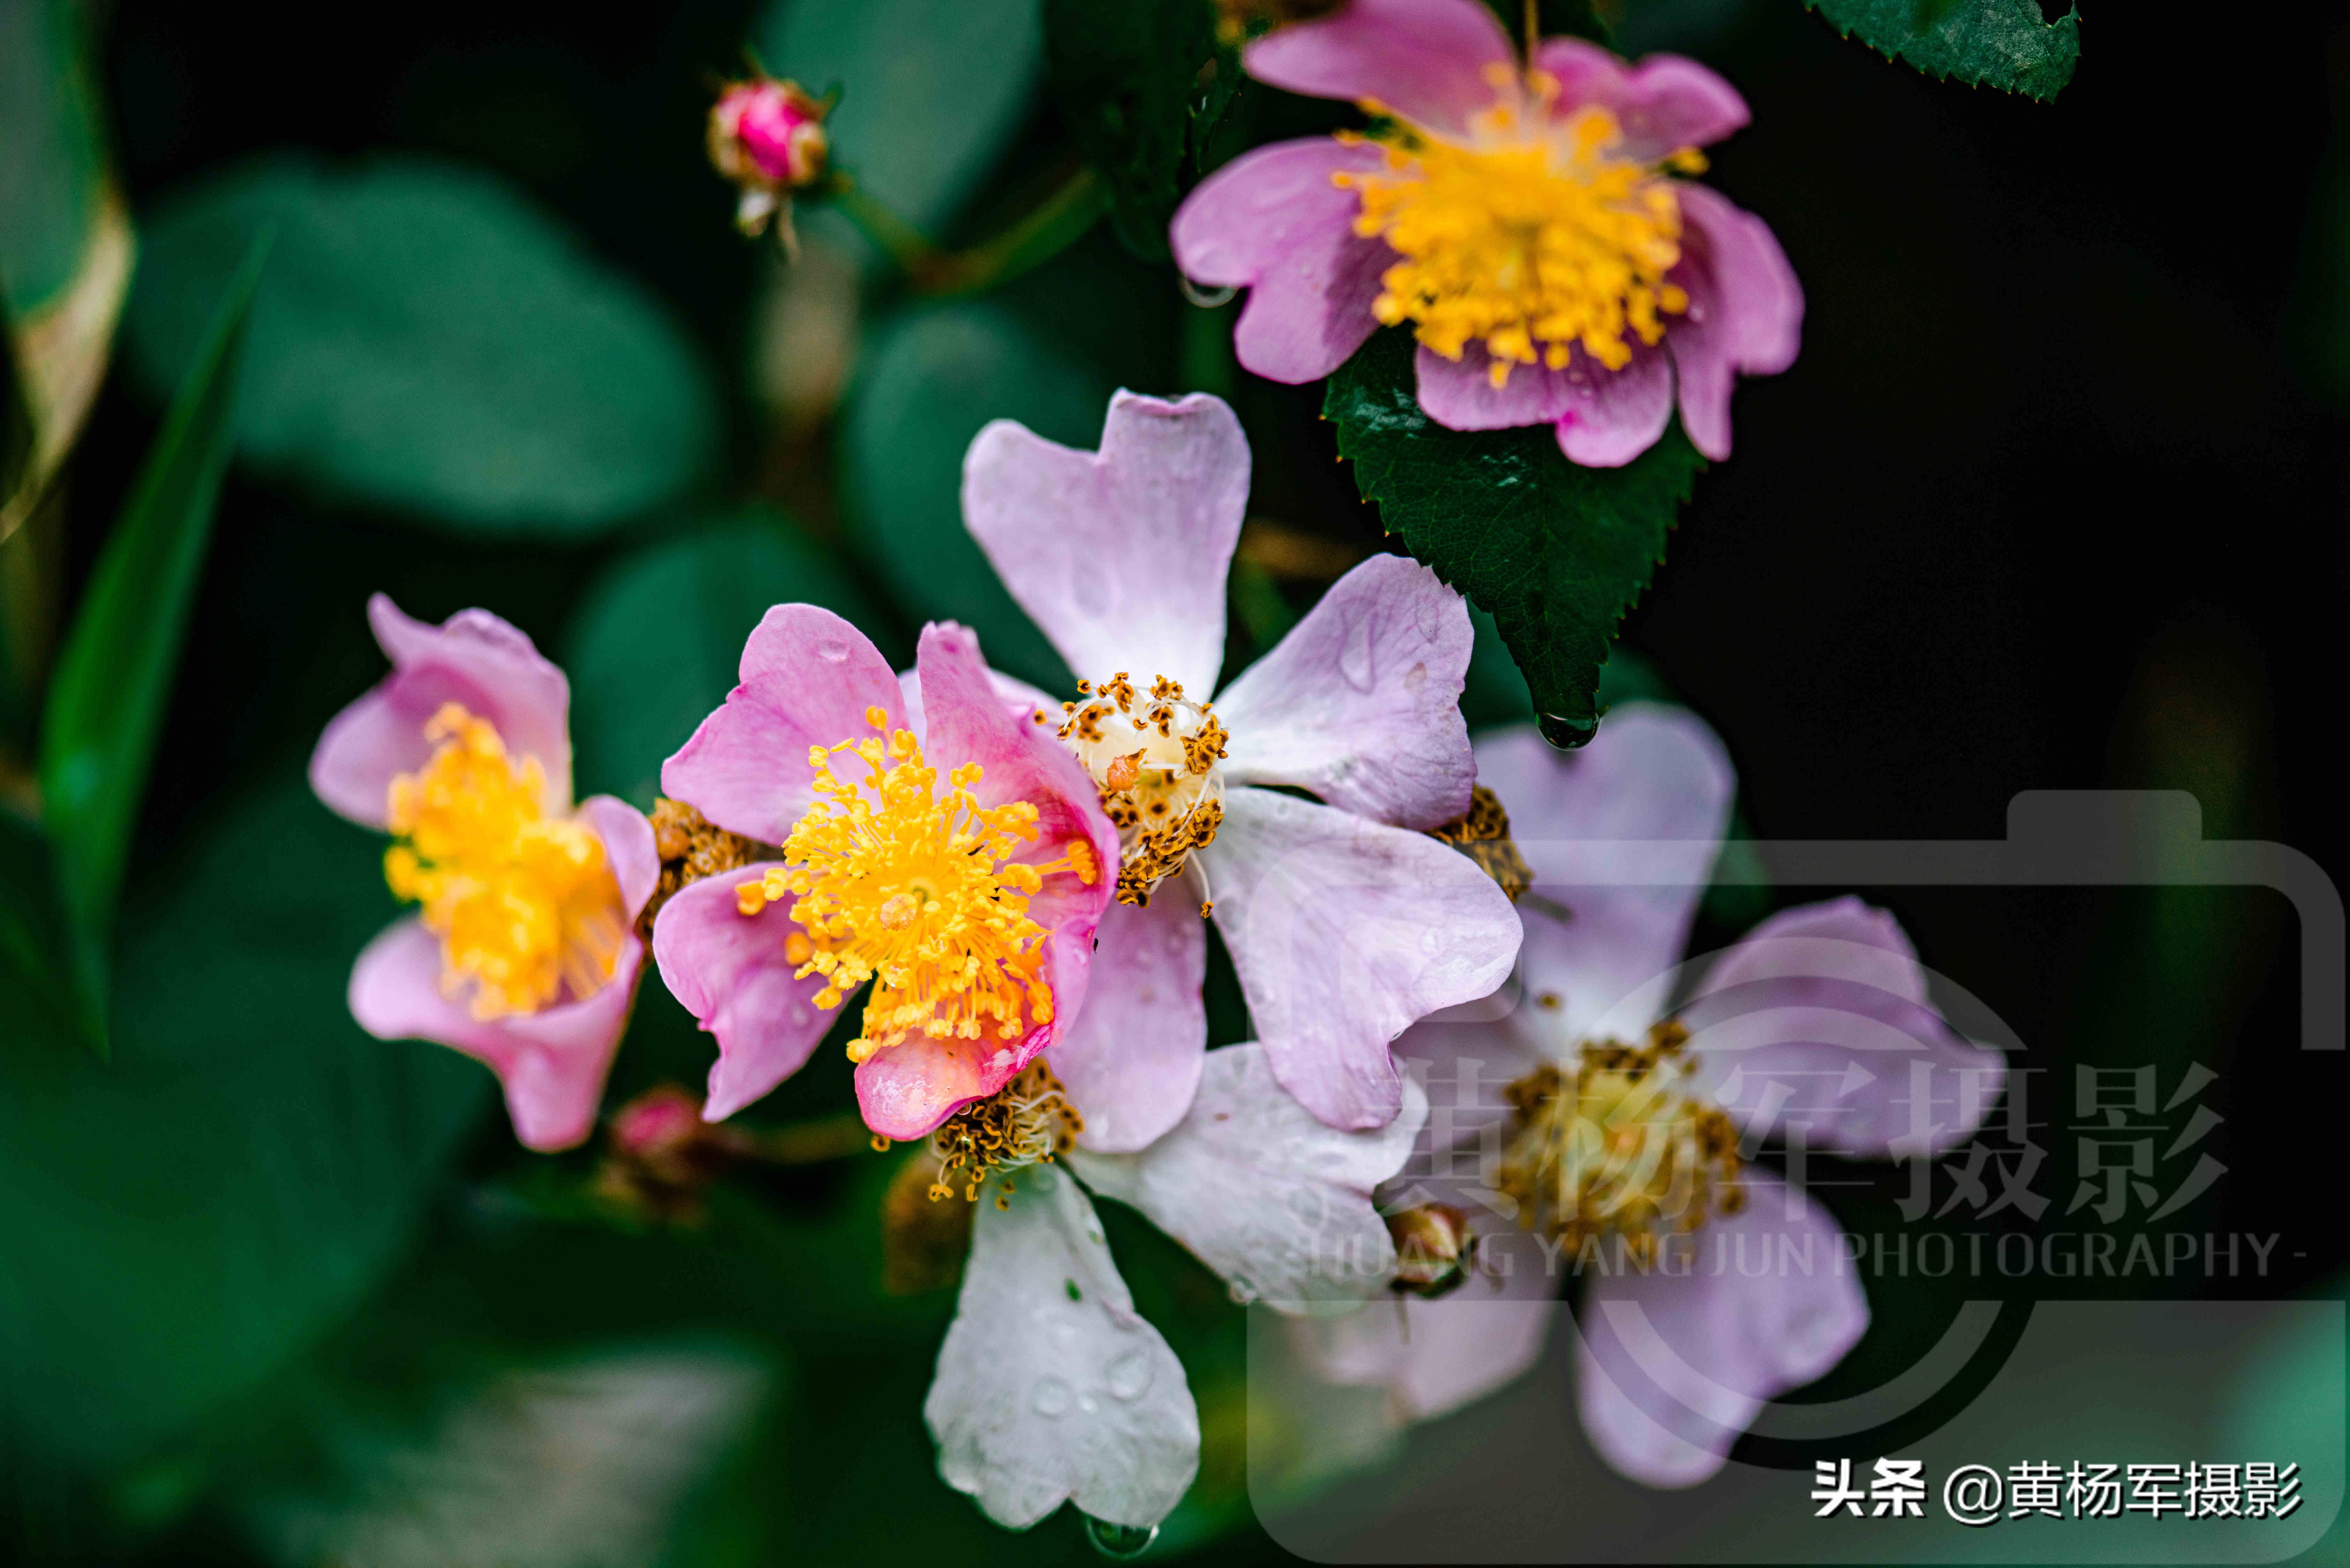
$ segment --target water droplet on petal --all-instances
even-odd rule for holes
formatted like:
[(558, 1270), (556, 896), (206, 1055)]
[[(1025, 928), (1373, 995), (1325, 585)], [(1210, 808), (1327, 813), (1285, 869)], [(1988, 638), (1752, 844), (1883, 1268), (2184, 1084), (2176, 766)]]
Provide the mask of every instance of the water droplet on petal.
[(1229, 1281), (1229, 1293), (1232, 1301), (1239, 1304), (1246, 1305), (1257, 1300), (1261, 1293), (1254, 1282), (1244, 1276), (1234, 1274)]
[(1048, 1377), (1038, 1382), (1032, 1395), (1031, 1407), (1036, 1414), (1051, 1418), (1056, 1418), (1066, 1413), (1071, 1407), (1074, 1397), (1073, 1390), (1067, 1383), (1058, 1377)]
[(1372, 641), (1372, 628), (1367, 618), (1359, 618), (1346, 628), (1338, 659), (1339, 672), (1347, 683), (1358, 691), (1369, 691), (1376, 681), (1376, 670)]
[(828, 664), (845, 664), (848, 662), (848, 644), (836, 639), (829, 642), (820, 642), (816, 645), (816, 656)]
[(1084, 1516), (1087, 1538), (1099, 1553), (1111, 1559), (1127, 1560), (1138, 1557), (1154, 1542), (1159, 1533), (1159, 1526), (1130, 1526)]
[(1105, 1372), (1105, 1385), (1111, 1397), (1122, 1401), (1132, 1401), (1147, 1390), (1153, 1380), (1154, 1371), (1148, 1351), (1135, 1347), (1124, 1353), (1110, 1363)]

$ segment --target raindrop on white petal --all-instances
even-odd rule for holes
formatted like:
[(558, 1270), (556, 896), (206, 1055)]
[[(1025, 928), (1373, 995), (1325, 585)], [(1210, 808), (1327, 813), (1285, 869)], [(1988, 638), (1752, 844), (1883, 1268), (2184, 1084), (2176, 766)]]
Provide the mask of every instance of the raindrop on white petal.
[(1031, 1407), (1036, 1414), (1051, 1418), (1056, 1418), (1066, 1414), (1073, 1404), (1073, 1391), (1067, 1383), (1058, 1377), (1047, 1377), (1038, 1382), (1032, 1394)]
[(1369, 691), (1375, 683), (1376, 670), (1372, 649), (1372, 632), (1367, 618), (1357, 618), (1346, 629), (1339, 657), (1339, 671), (1347, 683), (1358, 691)]
[(1135, 1348), (1126, 1352), (1111, 1362), (1105, 1372), (1105, 1385), (1111, 1397), (1122, 1401), (1132, 1401), (1147, 1391), (1153, 1379), (1154, 1372), (1149, 1354), (1144, 1349)]
[(1235, 1274), (1229, 1281), (1229, 1293), (1233, 1302), (1239, 1304), (1246, 1305), (1257, 1300), (1261, 1293), (1256, 1285), (1244, 1276)]

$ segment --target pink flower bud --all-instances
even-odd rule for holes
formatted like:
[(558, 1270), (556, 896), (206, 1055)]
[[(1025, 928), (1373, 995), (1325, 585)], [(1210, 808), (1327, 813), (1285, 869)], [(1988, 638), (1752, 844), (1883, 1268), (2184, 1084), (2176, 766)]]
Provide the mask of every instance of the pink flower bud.
[(708, 130), (710, 156), (720, 173), (739, 186), (771, 192), (806, 188), (824, 176), (828, 145), (822, 123), (828, 106), (816, 100), (793, 82), (764, 78), (728, 84), (711, 113)]

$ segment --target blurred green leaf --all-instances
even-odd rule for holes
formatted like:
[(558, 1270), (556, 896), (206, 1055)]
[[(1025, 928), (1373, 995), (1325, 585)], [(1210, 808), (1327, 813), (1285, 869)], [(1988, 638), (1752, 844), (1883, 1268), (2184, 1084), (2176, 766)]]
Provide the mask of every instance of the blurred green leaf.
[(905, 663), (909, 651), (833, 551), (810, 540), (777, 514), (754, 510), (694, 536), (659, 544), (616, 559), (588, 589), (572, 622), (565, 666), (572, 680), (575, 765), (581, 790), (614, 793), (649, 811), (658, 789), (660, 766), (735, 684), (743, 641), (770, 606), (797, 600), (823, 605), (858, 624), (896, 663)]
[(755, 30), (757, 51), (767, 68), (819, 94), (837, 85), (842, 98), (827, 122), (835, 161), (900, 218), (938, 238), (1017, 133), (1040, 74), (1043, 43), (1036, 0), (865, 0), (851, 5), (830, 0), (774, 0)]
[(80, 1004), (70, 981), (72, 943), (65, 912), (58, 901), (53, 861), (47, 840), (36, 824), (0, 805), (0, 1019), (5, 1019), (5, 1033), (0, 1033), (0, 1053), (43, 1047), (70, 1047), (85, 1044)]
[(380, 841), (334, 818), (310, 796), (296, 760), (210, 820), (125, 903), (114, 1060), (104, 1065), (81, 1053), (0, 1052), (0, 1422), (25, 1451), (93, 1469), (119, 1465), (286, 1361), (372, 1287), (399, 1251), (491, 1080), (481, 1067), (437, 1046), (369, 1039), (349, 1019), (343, 996), (353, 958), (394, 911), (381, 882)]
[(54, 849), (60, 889), (77, 943), (77, 969), (95, 1040), (105, 1040), (105, 960), (131, 838), (208, 546), (218, 491), (232, 452), (241, 359), (248, 315), (268, 243), (255, 241), (216, 307), (203, 347), (192, 365), (121, 514), (102, 552), (66, 641), (44, 710), (39, 763), (44, 824)]
[(1092, 0), (1044, 0), (1047, 72), (1053, 96), (1088, 161), (1108, 181), (1113, 195), (1112, 222), (1122, 242), (1147, 261), (1168, 261), (1167, 228), (1183, 192), (1186, 151), (1201, 149), (1241, 80), (1238, 49), (1219, 44), (1213, 7), (1205, 0), (1130, 0), (1109, 5)]
[(87, 71), (82, 65), (79, 7), (67, 0), (8, 0), (0, 5), (0, 146), (7, 151), (0, 160), (0, 273), (11, 315), (21, 319), (68, 291), (78, 272), (101, 198), (106, 162)]
[(1841, 36), (1856, 39), (1889, 57), (1898, 57), (1929, 76), (2020, 93), (2043, 101), (2053, 100), (2071, 79), (2079, 57), (2079, 19), (2076, 6), (2051, 24), (2045, 20), (2038, 0), (1804, 0), (1807, 8), (1815, 8)]
[(1667, 535), (1702, 462), (1676, 423), (1648, 452), (1620, 469), (1591, 469), (1567, 462), (1548, 425), (1487, 432), (1458, 432), (1434, 423), (1417, 405), (1409, 331), (1394, 327), (1378, 333), (1327, 381), (1323, 411), (1337, 424), (1339, 453), (1354, 460), (1356, 485), (1418, 557), (1492, 615), (1529, 689), (1545, 736), (1557, 745), (1587, 742), (1598, 721), (1597, 687), (1618, 622), (1644, 589), (1664, 555)]
[(151, 388), (172, 384), (193, 359), (211, 305), (255, 233), (276, 226), (276, 256), (255, 305), (238, 443), (245, 461), (333, 498), (385, 507), (475, 535), (579, 537), (596, 534), (672, 499), (704, 474), (716, 452), (719, 412), (701, 364), (665, 307), (594, 257), (508, 185), (484, 172), (407, 158), (384, 158), (343, 170), (286, 154), (254, 161), (184, 191), (158, 211), (127, 322), (131, 365)]
[(990, 663), (1051, 691), (1072, 689), (1075, 679), (999, 581), (962, 520), (961, 484), (963, 454), (978, 431), (993, 418), (1014, 419), (1048, 439), (1083, 448), (1097, 446), (1113, 383), (1105, 374), (1074, 358), (1009, 311), (992, 302), (961, 302), (902, 314), (876, 331), (847, 400), (839, 441), (843, 495), (871, 563), (915, 618), (959, 620), (978, 631)]

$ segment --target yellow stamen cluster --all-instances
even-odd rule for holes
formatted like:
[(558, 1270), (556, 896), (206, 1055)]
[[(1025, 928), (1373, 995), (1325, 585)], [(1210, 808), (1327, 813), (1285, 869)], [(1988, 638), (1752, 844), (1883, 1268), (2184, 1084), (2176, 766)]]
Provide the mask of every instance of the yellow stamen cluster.
[(1367, 139), (1386, 150), (1384, 171), (1336, 172), (1334, 182), (1360, 194), (1355, 233), (1382, 239), (1403, 258), (1385, 272), (1373, 313), (1386, 325), (1412, 321), (1419, 343), (1456, 361), (1472, 342), (1485, 346), (1492, 385), (1503, 386), (1513, 364), (1565, 369), (1575, 347), (1612, 371), (1633, 357), (1627, 335), (1653, 347), (1664, 335), (1663, 317), (1688, 309), (1687, 293), (1665, 278), (1681, 256), (1679, 203), (1666, 171), (1696, 172), (1704, 163), (1695, 150), (1683, 150), (1653, 165), (1622, 156), (1618, 125), (1611, 112), (1592, 105), (1554, 119), (1559, 83), (1543, 71), (1517, 75), (1496, 65), (1497, 103), (1477, 118), (1465, 145), (1393, 119)]
[(965, 1201), (974, 1201), (991, 1174), (1033, 1164), (1051, 1162), (1070, 1151), (1086, 1124), (1055, 1076), (1042, 1060), (1036, 1060), (995, 1095), (957, 1112), (931, 1134), (931, 1152), (941, 1168), (927, 1193), (933, 1202), (951, 1196), (958, 1181), (963, 1185)]
[(1657, 1025), (1639, 1048), (1611, 1042), (1585, 1044), (1569, 1073), (1549, 1064), (1510, 1085), (1506, 1093), (1514, 1113), (1495, 1187), (1518, 1201), (1521, 1224), (1557, 1239), (1572, 1251), (1609, 1231), (1618, 1233), (1634, 1260), (1646, 1264), (1665, 1238), (1697, 1230), (1711, 1213), (1734, 1214), (1743, 1206), (1736, 1130), (1726, 1113), (1687, 1091), (1686, 1029), (1675, 1021)]
[[(1066, 702), (1055, 733), (1073, 749), (1099, 788), (1105, 811), (1120, 834), (1122, 852), (1117, 898), (1128, 905), (1147, 906), (1153, 887), (1183, 868), (1191, 854), (1212, 842), (1222, 821), (1222, 785), (1218, 765), (1227, 753), (1231, 737), (1209, 705), (1188, 701), (1180, 682), (1158, 676), (1147, 696), (1138, 691), (1125, 670), (1102, 682), (1079, 681), (1085, 701)], [(1053, 716), (1039, 711), (1037, 722), (1054, 722)]]
[(583, 998), (610, 981), (627, 931), (620, 894), (599, 839), (584, 824), (546, 815), (546, 777), (537, 757), (511, 760), (495, 728), (452, 701), (437, 711), (423, 732), (438, 748), (421, 771), (394, 777), (388, 793), (388, 825), (400, 840), (385, 853), (386, 877), (395, 896), (420, 903), (424, 925), (442, 940), (444, 993), (455, 997), (470, 986), (472, 1014), (484, 1020), (538, 1011), (563, 997)]
[[(887, 712), (868, 708), (867, 722), (888, 737), (845, 741), (809, 751), (818, 799), (796, 824), (784, 846), (785, 862), (738, 888), (738, 908), (747, 916), (786, 896), (795, 899), (785, 952), (800, 979), (821, 974), (827, 982), (812, 1001), (820, 1009), (831, 1009), (868, 980), (878, 981), (847, 1055), (857, 1063), (917, 1032), (933, 1039), (1013, 1039), (1054, 1018), (1053, 991), (1040, 973), (1046, 931), (1025, 913), (1046, 876), (1069, 872), (1089, 886), (1099, 873), (1090, 844), (1076, 838), (1048, 864), (1011, 859), (1038, 836), (1036, 806), (1024, 801), (983, 807), (970, 791), (984, 775), (975, 762), (952, 770), (944, 794), (910, 731), (889, 732)], [(831, 754), (847, 751), (866, 765), (865, 780), (840, 780), (831, 771)]]

